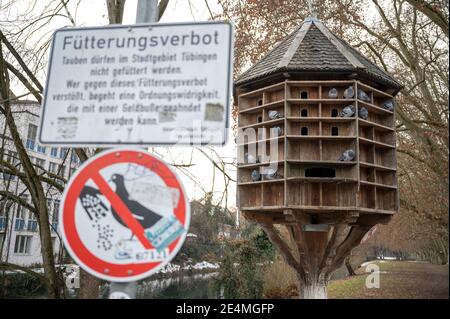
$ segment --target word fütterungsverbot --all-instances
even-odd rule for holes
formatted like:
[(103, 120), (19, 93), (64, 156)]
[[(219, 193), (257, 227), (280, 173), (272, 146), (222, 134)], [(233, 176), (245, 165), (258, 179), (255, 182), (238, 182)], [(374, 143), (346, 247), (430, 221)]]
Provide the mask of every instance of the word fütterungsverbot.
[(70, 49), (80, 50), (83, 49), (109, 49), (132, 48), (138, 48), (139, 52), (151, 47), (164, 46), (181, 46), (190, 45), (194, 46), (199, 45), (215, 45), (219, 44), (218, 31), (214, 31), (213, 33), (199, 34), (193, 31), (187, 33), (176, 35), (141, 36), (137, 37), (131, 35), (123, 37), (96, 37), (95, 35), (89, 36), (64, 36), (63, 45), (63, 50)]

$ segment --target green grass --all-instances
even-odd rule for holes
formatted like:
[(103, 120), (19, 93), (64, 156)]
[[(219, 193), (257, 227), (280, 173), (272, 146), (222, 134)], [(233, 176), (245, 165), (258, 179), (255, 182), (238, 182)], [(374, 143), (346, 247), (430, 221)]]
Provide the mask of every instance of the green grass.
[(403, 261), (378, 261), (374, 263), (379, 266), (380, 276), (380, 288), (374, 288), (370, 289), (365, 286), (366, 279), (369, 274), (365, 272), (365, 269), (358, 269), (357, 275), (341, 280), (331, 281), (328, 286), (328, 297), (331, 299), (343, 299), (347, 298), (354, 299), (367, 299), (378, 298), (382, 299), (391, 298), (448, 298), (449, 294), (448, 277), (449, 270), (448, 265), (433, 265), (425, 263), (414, 263)]

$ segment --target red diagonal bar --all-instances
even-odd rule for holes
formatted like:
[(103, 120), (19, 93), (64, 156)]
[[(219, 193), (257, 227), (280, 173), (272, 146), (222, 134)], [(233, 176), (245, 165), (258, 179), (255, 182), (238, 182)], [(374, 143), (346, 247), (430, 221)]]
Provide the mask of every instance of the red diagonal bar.
[(123, 221), (129, 228), (139, 240), (146, 249), (151, 249), (152, 245), (151, 244), (145, 235), (145, 230), (139, 222), (134, 218), (132, 214), (128, 208), (123, 202), (119, 196), (113, 191), (109, 185), (100, 174), (97, 172), (91, 175), (92, 179), (98, 187), (101, 193), (106, 197)]

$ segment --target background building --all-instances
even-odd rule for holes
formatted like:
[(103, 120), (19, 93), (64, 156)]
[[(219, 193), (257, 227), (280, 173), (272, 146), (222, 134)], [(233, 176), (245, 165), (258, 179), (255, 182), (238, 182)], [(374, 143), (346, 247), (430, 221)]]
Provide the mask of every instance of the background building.
[[(42, 263), (39, 227), (35, 214), (26, 208), (0, 195), (0, 261), (25, 266), (38, 265)], [(31, 161), (36, 167), (38, 174), (46, 174), (47, 178), (53, 174), (68, 179), (79, 164), (78, 157), (72, 152), (65, 148), (39, 146), (37, 139), (37, 134), (39, 122), (40, 106), (36, 101), (15, 101), (12, 107), (18, 129)], [(49, 184), (44, 184), (44, 190), (47, 195), (47, 203), (49, 211), (49, 222), (51, 226), (53, 248), (57, 263), (61, 260), (62, 247), (58, 230), (58, 212), (61, 194), (55, 187)], [(14, 145), (9, 135), (8, 129), (5, 125), (5, 117), (0, 117), (0, 158), (21, 170), (21, 164)], [(30, 195), (24, 184), (20, 181), (18, 177), (5, 172), (5, 167), (0, 163), (0, 192), (10, 192), (25, 199), (29, 203), (31, 203)], [(53, 180), (58, 183), (64, 183), (54, 176)]]

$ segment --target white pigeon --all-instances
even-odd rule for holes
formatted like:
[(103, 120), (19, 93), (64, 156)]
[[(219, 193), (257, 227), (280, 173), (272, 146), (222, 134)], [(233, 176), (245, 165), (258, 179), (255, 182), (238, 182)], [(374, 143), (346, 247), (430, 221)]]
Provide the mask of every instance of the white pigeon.
[(335, 88), (331, 88), (328, 93), (328, 97), (331, 98), (337, 98), (338, 96), (338, 90)]
[(349, 86), (344, 92), (343, 95), (345, 99), (350, 99), (354, 97), (354, 92), (355, 94), (353, 86)]
[(368, 119), (368, 111), (365, 107), (361, 107), (358, 112), (359, 119), (360, 118), (366, 120)]
[(356, 154), (355, 154), (354, 150), (350, 149), (345, 151), (344, 151), (342, 155), (340, 156), (339, 161), (352, 161), (355, 157)]
[(282, 118), (282, 116), (278, 111), (274, 110), (270, 110), (269, 109), (268, 114), (269, 119), (273, 120), (276, 119)]
[(352, 117), (354, 115), (355, 111), (355, 109), (353, 105), (349, 105), (345, 107), (344, 107), (340, 114), (340, 117)]

